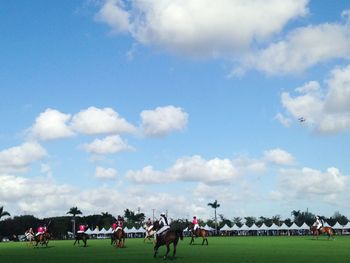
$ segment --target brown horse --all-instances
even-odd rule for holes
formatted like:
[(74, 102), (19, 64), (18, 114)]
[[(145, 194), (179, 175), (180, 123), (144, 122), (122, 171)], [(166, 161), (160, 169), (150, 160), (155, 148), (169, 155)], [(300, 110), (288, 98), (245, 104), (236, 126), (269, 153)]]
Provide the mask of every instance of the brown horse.
[(39, 243), (42, 247), (43, 246), (45, 245), (47, 248), (50, 239), (51, 237), (51, 235), (47, 232), (44, 233), (39, 235), (38, 235), (34, 237), (35, 245), (35, 247), (37, 247)]
[(79, 246), (80, 242), (80, 240), (82, 240), (84, 244), (84, 247), (88, 246), (87, 245), (87, 239), (89, 239), (89, 238), (88, 234), (84, 233), (77, 233), (75, 237), (75, 241), (74, 244), (75, 246), (77, 242)]
[(125, 240), (126, 234), (123, 229), (119, 229), (113, 233), (111, 237), (111, 245), (114, 244), (115, 244), (116, 247), (123, 248), (125, 244)]
[(314, 237), (315, 235), (318, 240), (318, 236), (323, 234), (327, 234), (328, 238), (328, 241), (331, 236), (334, 241), (334, 232), (332, 228), (330, 227), (322, 227), (319, 229), (318, 230), (316, 226), (311, 226), (310, 229), (310, 231), (313, 235)]
[[(172, 242), (173, 246), (173, 258), (175, 257), (176, 253), (176, 247), (179, 240), (179, 239), (183, 240), (183, 235), (182, 230), (176, 229), (178, 230), (169, 229), (164, 232), (166, 233), (162, 233), (161, 236), (157, 236), (156, 241), (156, 243), (154, 247), (154, 258), (155, 256), (156, 258), (159, 247), (163, 245), (166, 245), (167, 249), (165, 256), (164, 254), (164, 259), (167, 259), (168, 254), (170, 250), (169, 246)], [(160, 229), (159, 221), (155, 221), (153, 227), (154, 231), (155, 229), (156, 231)]]
[(203, 241), (202, 240), (202, 244), (203, 246), (205, 241), (207, 246), (208, 245), (208, 241), (207, 239), (208, 235), (208, 231), (204, 229), (200, 228), (197, 228), (194, 232), (194, 224), (192, 223), (190, 223), (188, 227), (188, 230), (191, 231), (191, 237), (190, 245), (194, 243), (194, 238), (197, 237), (202, 237)]

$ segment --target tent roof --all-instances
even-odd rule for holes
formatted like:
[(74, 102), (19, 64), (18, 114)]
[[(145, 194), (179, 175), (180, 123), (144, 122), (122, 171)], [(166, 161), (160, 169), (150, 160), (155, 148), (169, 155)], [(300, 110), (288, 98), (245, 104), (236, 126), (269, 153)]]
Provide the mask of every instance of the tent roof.
[(274, 223), (269, 227), (269, 230), (278, 230), (279, 228), (279, 226)]
[(299, 227), (299, 229), (304, 230), (308, 230), (311, 228), (304, 222), (302, 226)]
[(263, 223), (260, 227), (259, 230), (269, 230), (269, 227), (267, 226)]
[(219, 230), (222, 231), (229, 231), (232, 229), (226, 224)]
[(281, 230), (288, 230), (291, 228), (289, 227), (284, 223), (278, 228)]
[(342, 229), (345, 227), (341, 225), (338, 223), (340, 222), (336, 222), (334, 226), (331, 228), (336, 229)]
[(236, 224), (232, 226), (231, 229), (232, 230), (234, 231), (241, 230), (241, 228), (239, 228), (237, 224)]

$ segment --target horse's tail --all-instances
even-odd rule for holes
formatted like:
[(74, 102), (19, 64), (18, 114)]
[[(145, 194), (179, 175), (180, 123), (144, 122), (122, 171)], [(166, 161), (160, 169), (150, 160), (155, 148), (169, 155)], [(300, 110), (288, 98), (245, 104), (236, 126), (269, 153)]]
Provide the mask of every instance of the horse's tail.
[(176, 235), (182, 240), (183, 240), (183, 231), (181, 229), (177, 229), (176, 231)]

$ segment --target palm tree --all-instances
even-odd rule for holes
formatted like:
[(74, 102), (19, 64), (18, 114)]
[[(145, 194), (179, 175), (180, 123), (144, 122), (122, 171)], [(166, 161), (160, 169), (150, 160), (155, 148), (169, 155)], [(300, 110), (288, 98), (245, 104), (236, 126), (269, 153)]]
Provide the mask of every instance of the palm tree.
[(10, 216), (10, 212), (9, 214), (8, 212), (3, 210), (3, 206), (1, 206), (0, 209), (0, 219), (5, 216)]
[(220, 207), (220, 203), (219, 205), (216, 199), (213, 203), (208, 203), (207, 205), (213, 208), (215, 213), (215, 223), (216, 231), (218, 230), (217, 217), (216, 209)]
[(71, 207), (69, 211), (68, 210), (67, 214), (71, 214), (73, 216), (72, 221), (72, 232), (75, 237), (75, 227), (76, 229), (75, 222), (76, 224), (75, 219), (76, 215), (79, 215), (83, 213), (76, 207)]

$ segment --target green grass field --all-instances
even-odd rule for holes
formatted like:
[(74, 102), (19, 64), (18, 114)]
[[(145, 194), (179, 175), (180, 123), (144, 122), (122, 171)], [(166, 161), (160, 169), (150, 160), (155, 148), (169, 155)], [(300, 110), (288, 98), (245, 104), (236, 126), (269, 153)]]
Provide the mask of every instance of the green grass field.
[[(324, 236), (318, 240), (313, 240), (310, 236), (304, 237), (209, 237), (209, 246), (200, 246), (201, 240), (196, 238), (196, 244), (191, 246), (189, 244), (190, 239), (186, 238), (178, 244), (176, 262), (206, 263), (219, 262), (236, 262), (240, 263), (247, 262), (286, 263), (290, 262), (297, 263), (307, 262), (328, 263), (336, 263), (349, 262), (350, 258), (350, 237), (346, 236), (339, 236), (333, 241), (328, 241)], [(9, 263), (25, 262), (29, 263), (34, 262), (60, 262), (64, 263), (73, 262), (126, 262), (128, 263), (139, 262), (137, 263), (163, 261), (162, 256), (165, 252), (164, 246), (159, 249), (159, 255), (155, 260), (153, 257), (153, 245), (150, 243), (143, 244), (143, 239), (126, 239), (126, 247), (121, 249), (110, 246), (109, 240), (88, 240), (88, 247), (73, 247), (73, 241), (50, 241), (48, 248), (35, 248), (27, 246), (26, 243), (0, 243), (0, 262)]]

